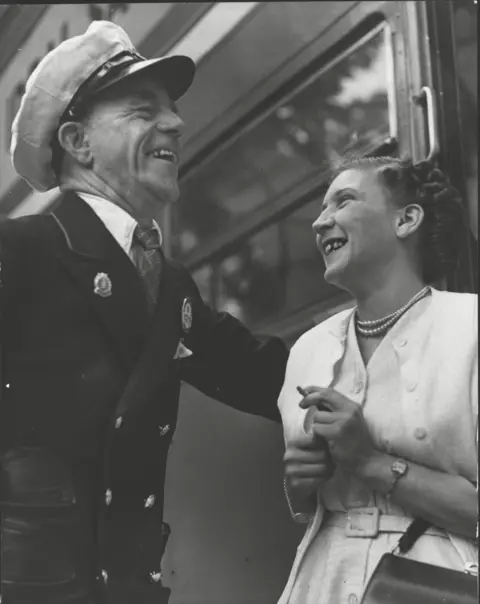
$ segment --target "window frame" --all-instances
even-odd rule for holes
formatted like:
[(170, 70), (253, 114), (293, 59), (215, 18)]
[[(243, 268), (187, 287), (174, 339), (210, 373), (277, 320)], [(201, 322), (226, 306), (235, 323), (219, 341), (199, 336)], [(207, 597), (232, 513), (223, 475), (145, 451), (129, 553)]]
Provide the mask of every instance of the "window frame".
[[(377, 27), (385, 27), (388, 32), (394, 81), (389, 83), (395, 92), (391, 96), (396, 118), (390, 129), (398, 138), (390, 137), (382, 143), (365, 149), (365, 153), (411, 155), (415, 160), (425, 152), (425, 119), (412, 100), (424, 83), (425, 71), (429, 72), (429, 50), (425, 51), (419, 38), (423, 35), (416, 6), (401, 2), (372, 1), (357, 3), (344, 14), (313, 43), (296, 55), (280, 73), (276, 73), (243, 101), (243, 116), (237, 114), (229, 120), (229, 114), (222, 115), (223, 131), (215, 140), (207, 137), (204, 147), (195, 141), (196, 153), (187, 158), (188, 162), (181, 171), (181, 177), (186, 176), (197, 167), (206, 156), (215, 151), (221, 153), (225, 145), (240, 137), (248, 126), (252, 127), (275, 107), (282, 105), (289, 96), (293, 96), (311, 78), (319, 77), (318, 72), (334, 59), (349, 51), (352, 46)], [(318, 197), (324, 194), (326, 185), (325, 174), (316, 174), (277, 197), (276, 201), (257, 211), (250, 221), (238, 229), (231, 229), (211, 246), (205, 246), (182, 260), (193, 272), (209, 262), (213, 271), (210, 287), (213, 303), (216, 303), (216, 286), (218, 266), (222, 258), (232, 252), (237, 245)], [(313, 303), (270, 320), (263, 321), (250, 327), (276, 333), (291, 342), (305, 330), (336, 312), (353, 306), (353, 300), (348, 293), (340, 291), (338, 296)]]
[[(424, 54), (432, 59), (428, 67), (428, 74), (437, 98), (438, 108), (438, 127), (440, 143), (440, 151), (439, 158), (440, 166), (449, 176), (453, 184), (461, 194), (468, 220), (472, 219), (469, 213), (467, 198), (465, 165), (466, 155), (463, 138), (463, 132), (458, 85), (458, 70), (455, 53), (454, 8), (452, 0), (440, 3), (429, 2), (417, 7), (420, 23), (424, 23), (424, 37), (429, 40), (430, 50)], [(447, 277), (445, 285), (450, 290), (464, 292), (478, 292), (478, 243), (468, 227), (456, 270)]]
[[(295, 87), (279, 98), (275, 98), (254, 117), (245, 126), (189, 171), (182, 180), (186, 180), (213, 159), (229, 148), (246, 133), (252, 130), (280, 107), (284, 105), (318, 79), (325, 73), (384, 30), (387, 49), (388, 72), (393, 76), (387, 81), (387, 90), (389, 114), (389, 134), (381, 143), (361, 148), (367, 153), (382, 150), (392, 152), (396, 149), (399, 126), (397, 111), (398, 103), (396, 87), (396, 68), (394, 58), (394, 29), (388, 19), (381, 19), (365, 31), (365, 23), (361, 23), (342, 40), (342, 50), (333, 57), (326, 60), (313, 72), (304, 77)], [(197, 248), (179, 259), (190, 269), (195, 270), (202, 264), (212, 261), (228, 252), (228, 250), (285, 216), (321, 193), (325, 185), (328, 169), (310, 175), (302, 181), (295, 184), (282, 193), (263, 204), (237, 225)]]

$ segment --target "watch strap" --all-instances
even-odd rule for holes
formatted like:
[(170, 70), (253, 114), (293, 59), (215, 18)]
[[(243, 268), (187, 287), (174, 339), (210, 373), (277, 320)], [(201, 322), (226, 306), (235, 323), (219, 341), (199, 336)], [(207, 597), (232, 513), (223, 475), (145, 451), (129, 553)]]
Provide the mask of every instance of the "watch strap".
[(385, 494), (388, 500), (392, 495), (396, 485), (399, 479), (406, 475), (408, 471), (408, 464), (406, 460), (402, 458), (398, 458), (392, 463), (390, 467), (393, 478), (389, 488)]

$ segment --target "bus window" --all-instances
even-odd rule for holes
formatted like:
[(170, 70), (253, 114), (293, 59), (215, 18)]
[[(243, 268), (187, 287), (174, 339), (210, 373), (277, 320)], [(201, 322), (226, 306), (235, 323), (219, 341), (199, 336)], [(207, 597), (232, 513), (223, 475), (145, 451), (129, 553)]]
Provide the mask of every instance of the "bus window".
[(312, 225), (319, 213), (320, 201), (316, 200), (293, 212), (285, 219), (268, 227), (241, 244), (221, 261), (218, 274), (218, 295), (217, 304), (219, 308), (230, 312), (249, 325), (257, 325), (263, 321), (287, 316), (313, 304), (338, 296), (339, 290), (325, 282), (323, 278), (324, 268), (322, 257), (316, 246)]
[(466, 189), (468, 198), (469, 222), (474, 236), (478, 241), (478, 147), (477, 114), (478, 110), (477, 87), (478, 70), (477, 61), (477, 5), (471, 0), (458, 0), (452, 4), (454, 12), (454, 32), (456, 63), (460, 102), (462, 133), (462, 141), (464, 146), (466, 162), (465, 170), (466, 176)]
[[(172, 242), (172, 250), (175, 257), (185, 259), (188, 254), (214, 242), (215, 238), (238, 227), (241, 222), (265, 204), (272, 203), (281, 195), (320, 170), (327, 168), (348, 145), (363, 148), (377, 145), (395, 134), (392, 82), (393, 78), (393, 65), (387, 25), (381, 24), (335, 60), (326, 65), (287, 98), (249, 126), (226, 148), (221, 149), (194, 169), (182, 182), (182, 198), (174, 209), (174, 236)], [(277, 236), (272, 234), (281, 227), (272, 227), (271, 242)]]
[(212, 283), (213, 269), (210, 264), (206, 264), (191, 274), (195, 282), (204, 301), (209, 304), (212, 302)]

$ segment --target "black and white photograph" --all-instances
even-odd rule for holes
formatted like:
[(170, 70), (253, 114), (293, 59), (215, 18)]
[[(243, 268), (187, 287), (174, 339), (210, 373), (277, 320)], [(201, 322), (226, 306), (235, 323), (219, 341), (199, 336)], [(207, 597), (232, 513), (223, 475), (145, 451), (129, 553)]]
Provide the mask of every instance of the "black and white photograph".
[(476, 604), (478, 591), (478, 0), (264, 1), (260, 2), (0, 3), (0, 604)]

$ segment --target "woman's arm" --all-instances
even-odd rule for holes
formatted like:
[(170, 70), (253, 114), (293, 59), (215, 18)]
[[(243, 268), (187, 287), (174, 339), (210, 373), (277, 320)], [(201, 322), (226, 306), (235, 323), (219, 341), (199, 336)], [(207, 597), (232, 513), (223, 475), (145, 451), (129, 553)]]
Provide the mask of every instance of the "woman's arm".
[[(475, 486), (461, 476), (447, 474), (412, 462), (408, 461), (408, 472), (397, 480), (390, 496), (392, 500), (406, 508), (411, 515), (422, 517), (437, 526), (471, 539), (476, 538), (477, 506), (477, 495)], [(356, 476), (379, 493), (386, 494), (390, 491), (394, 478), (391, 467), (397, 458), (377, 450), (373, 450), (371, 457), (358, 466), (355, 472)]]
[[(316, 434), (326, 439), (333, 461), (344, 470), (358, 477), (380, 493), (388, 493), (394, 483), (395, 476), (392, 470), (392, 464), (397, 458), (376, 449), (373, 444), (361, 408), (358, 404), (334, 390), (310, 386), (306, 389), (308, 394), (300, 404), (305, 408), (323, 402), (330, 408), (330, 412), (316, 411), (313, 416), (313, 429)], [(407, 473), (397, 480), (392, 492), (392, 500), (402, 505), (414, 516), (420, 516), (440, 527), (469, 538), (476, 538), (477, 499), (475, 486), (461, 476), (448, 474), (428, 468), (417, 463), (407, 461), (409, 467)]]

